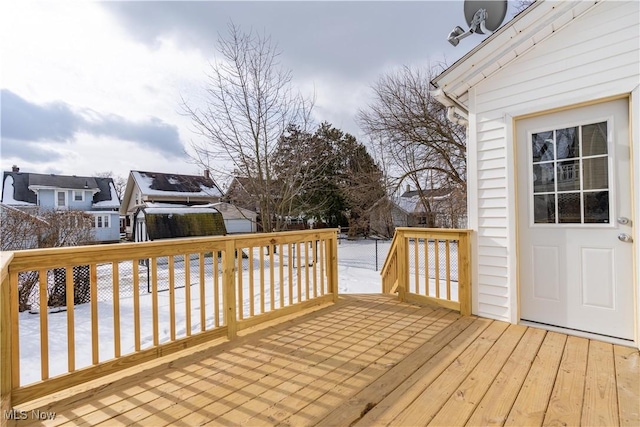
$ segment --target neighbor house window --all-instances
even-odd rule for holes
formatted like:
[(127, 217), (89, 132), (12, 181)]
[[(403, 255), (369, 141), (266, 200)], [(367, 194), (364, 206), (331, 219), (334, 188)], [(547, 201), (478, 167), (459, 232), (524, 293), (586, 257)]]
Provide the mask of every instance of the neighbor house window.
[(64, 191), (58, 191), (57, 194), (57, 202), (56, 206), (59, 207), (66, 207), (67, 205), (66, 201), (67, 197), (67, 193)]
[(84, 201), (84, 192), (82, 191), (74, 191), (74, 201)]
[(108, 228), (109, 226), (109, 215), (98, 215), (97, 217), (96, 215), (95, 226), (97, 228)]

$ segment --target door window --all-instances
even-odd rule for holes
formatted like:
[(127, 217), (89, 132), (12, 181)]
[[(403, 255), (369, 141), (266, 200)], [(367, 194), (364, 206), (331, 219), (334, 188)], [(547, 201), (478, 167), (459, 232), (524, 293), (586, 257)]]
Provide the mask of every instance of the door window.
[(535, 224), (589, 224), (610, 222), (610, 206), (608, 159), (607, 122), (596, 123), (535, 133), (531, 136), (533, 184), (533, 218)]

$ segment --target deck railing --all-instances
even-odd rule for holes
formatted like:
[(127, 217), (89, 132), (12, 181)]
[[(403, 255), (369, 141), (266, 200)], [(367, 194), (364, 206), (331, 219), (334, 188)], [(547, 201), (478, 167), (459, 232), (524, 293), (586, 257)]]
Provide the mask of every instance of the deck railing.
[(217, 338), (234, 339), (240, 330), (317, 305), (337, 301), (337, 234), (335, 230), (305, 231), (172, 240), (22, 251), (2, 254), (0, 314), (0, 360), (2, 367), (0, 386), (2, 413), (17, 404), (136, 365), (149, 360)]
[(459, 311), (464, 315), (471, 315), (470, 268), (470, 259), (469, 230), (447, 229), (430, 229), (402, 227), (396, 229), (390, 250), (381, 272), (383, 293), (398, 293), (401, 301), (434, 303)]

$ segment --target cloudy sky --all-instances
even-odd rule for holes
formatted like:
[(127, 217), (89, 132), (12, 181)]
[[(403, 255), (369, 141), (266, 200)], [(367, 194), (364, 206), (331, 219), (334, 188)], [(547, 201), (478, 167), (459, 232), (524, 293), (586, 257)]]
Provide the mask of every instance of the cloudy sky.
[(402, 65), (427, 66), (445, 62), (451, 64), (483, 39), (478, 35), (464, 39), (456, 49), (447, 42), (447, 35), (456, 24), (465, 27), (462, 1), (366, 2), (309, 1), (289, 2), (88, 2), (56, 1), (4, 1), (0, 7), (1, 169), (9, 171), (14, 163), (26, 172), (90, 175), (104, 170), (125, 176), (131, 169), (193, 174), (202, 172), (188, 157), (190, 144), (197, 139), (190, 122), (181, 112), (180, 99), (196, 99), (202, 96), (208, 65), (216, 53), (216, 41), (231, 21), (247, 31), (253, 29), (270, 35), (282, 52), (282, 64), (293, 72), (295, 86), (309, 96), (315, 93), (316, 103), (314, 117), (317, 122), (325, 120), (365, 141), (353, 119), (358, 109), (366, 107), (371, 95), (370, 87), (380, 75)]

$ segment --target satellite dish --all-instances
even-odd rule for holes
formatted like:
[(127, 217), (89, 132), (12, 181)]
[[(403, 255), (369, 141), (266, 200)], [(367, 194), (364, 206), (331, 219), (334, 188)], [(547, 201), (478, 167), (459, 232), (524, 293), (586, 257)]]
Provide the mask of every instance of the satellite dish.
[(507, 0), (465, 0), (464, 5), (464, 11), (465, 19), (470, 29), (465, 32), (462, 28), (458, 26), (453, 29), (449, 35), (448, 40), (453, 46), (457, 46), (460, 40), (474, 33), (481, 34), (490, 34), (499, 28), (505, 18), (507, 10)]

